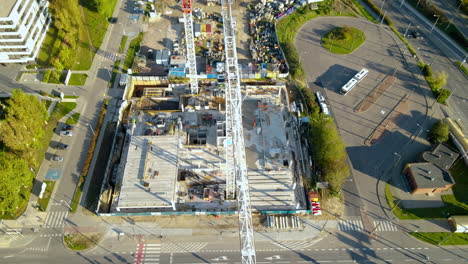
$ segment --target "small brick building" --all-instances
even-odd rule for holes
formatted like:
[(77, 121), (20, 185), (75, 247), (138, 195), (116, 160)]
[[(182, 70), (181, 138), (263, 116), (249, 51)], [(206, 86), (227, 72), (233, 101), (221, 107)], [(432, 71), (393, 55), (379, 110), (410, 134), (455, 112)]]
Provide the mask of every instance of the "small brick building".
[(450, 189), (455, 183), (455, 182), (448, 170), (452, 167), (459, 154), (448, 146), (442, 143), (440, 143), (432, 148), (431, 150), (423, 152), (421, 156), (423, 161), (418, 163), (410, 163), (405, 166), (404, 173), (411, 187), (413, 194), (430, 194), (439, 192)]
[(412, 194), (428, 194), (435, 193), (447, 190), (451, 188), (455, 183), (449, 171), (442, 169), (435, 165), (426, 161), (421, 163), (411, 163), (406, 165), (404, 172), (412, 190)]

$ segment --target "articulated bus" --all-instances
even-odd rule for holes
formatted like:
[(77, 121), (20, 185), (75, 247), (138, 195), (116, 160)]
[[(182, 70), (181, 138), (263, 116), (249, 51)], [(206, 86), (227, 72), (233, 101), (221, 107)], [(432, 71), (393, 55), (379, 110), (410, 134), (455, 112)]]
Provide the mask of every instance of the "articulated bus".
[(349, 92), (357, 85), (358, 81), (354, 78), (353, 78), (341, 88), (340, 93), (344, 95), (345, 95)]
[(368, 75), (369, 72), (370, 71), (364, 68), (359, 72), (350, 80), (341, 88), (340, 93), (344, 95), (345, 95), (349, 92), (361, 81)]

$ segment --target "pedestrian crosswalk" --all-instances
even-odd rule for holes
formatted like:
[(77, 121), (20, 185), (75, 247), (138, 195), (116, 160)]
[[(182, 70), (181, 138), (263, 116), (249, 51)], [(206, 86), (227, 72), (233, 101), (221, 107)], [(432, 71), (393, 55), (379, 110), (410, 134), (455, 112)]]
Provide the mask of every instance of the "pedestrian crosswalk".
[(160, 255), (161, 251), (160, 244), (152, 244), (138, 243), (137, 246), (135, 254), (134, 264), (158, 264), (160, 259)]
[(63, 227), (64, 225), (64, 221), (67, 217), (69, 213), (68, 211), (56, 211), (54, 212), (49, 212), (47, 215), (45, 222), (45, 227)]
[(161, 252), (165, 253), (176, 252), (198, 252), (204, 248), (208, 243), (204, 242), (182, 242), (178, 243), (166, 243), (162, 245)]
[(273, 242), (271, 243), (281, 248), (289, 250), (301, 250), (313, 245), (319, 241), (286, 241), (282, 242)]
[(364, 230), (362, 224), (363, 223), (359, 220), (342, 220), (338, 222), (338, 229), (341, 231), (360, 231)]
[(101, 56), (107, 59), (114, 61), (118, 58), (117, 54), (113, 53), (107, 51), (99, 50), (97, 53)]
[[(363, 231), (364, 229), (362, 223), (362, 221), (358, 220), (342, 220), (338, 222), (338, 229), (341, 231)], [(385, 220), (377, 220), (373, 221), (374, 226), (373, 229), (378, 232), (393, 232), (398, 231), (398, 230), (397, 226), (393, 223), (389, 221)]]
[(396, 225), (389, 221), (374, 221), (374, 226), (376, 229), (376, 231), (385, 232), (391, 232), (398, 231), (398, 229)]

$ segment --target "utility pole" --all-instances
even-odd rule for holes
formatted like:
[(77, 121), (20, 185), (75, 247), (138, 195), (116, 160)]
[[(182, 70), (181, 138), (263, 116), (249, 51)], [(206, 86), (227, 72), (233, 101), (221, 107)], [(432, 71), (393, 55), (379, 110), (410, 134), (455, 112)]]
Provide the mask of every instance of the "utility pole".
[(451, 234), (439, 242), (438, 245), (440, 245), (447, 240), (456, 233), (452, 232)]

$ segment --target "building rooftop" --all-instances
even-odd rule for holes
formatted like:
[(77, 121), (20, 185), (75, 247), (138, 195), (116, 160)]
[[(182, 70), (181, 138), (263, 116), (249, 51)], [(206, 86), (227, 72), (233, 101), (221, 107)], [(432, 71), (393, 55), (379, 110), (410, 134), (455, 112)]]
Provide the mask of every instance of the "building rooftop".
[(458, 158), (459, 154), (448, 146), (442, 143), (437, 145), (430, 151), (423, 152), (422, 157), (424, 161), (429, 162), (439, 167), (440, 168), (447, 170), (451, 168), (456, 159)]
[(431, 163), (426, 162), (422, 163), (415, 163), (407, 164), (411, 173), (416, 184), (418, 189), (432, 189), (444, 187), (450, 185), (455, 184), (455, 182), (448, 171), (442, 169)]
[(175, 186), (177, 178), (177, 166), (178, 136), (170, 135), (165, 135), (161, 136), (132, 136), (127, 150), (125, 163), (126, 162), (117, 208), (151, 208), (172, 207), (175, 195)]
[(0, 8), (0, 18), (3, 18), (8, 17), (11, 12), (11, 11), (18, 0), (1, 0), (2, 4), (2, 8)]

